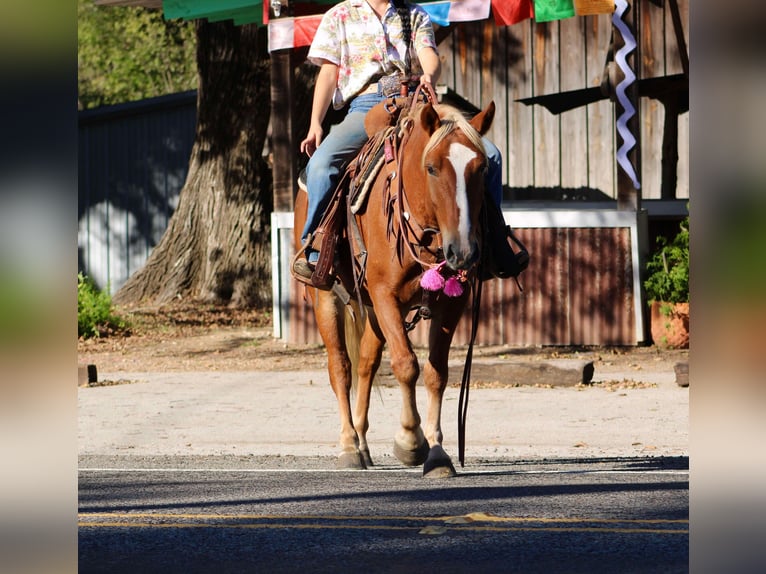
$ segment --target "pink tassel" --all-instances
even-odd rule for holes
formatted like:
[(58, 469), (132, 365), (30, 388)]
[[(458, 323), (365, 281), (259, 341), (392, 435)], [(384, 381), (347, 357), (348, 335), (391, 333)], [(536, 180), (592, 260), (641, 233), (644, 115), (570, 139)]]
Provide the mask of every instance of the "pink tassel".
[(439, 291), (444, 287), (445, 281), (440, 272), (442, 265), (431, 268), (424, 273), (420, 283), (422, 288), (429, 291)]
[(462, 295), (464, 290), (462, 284), (456, 276), (451, 276), (446, 282), (444, 286), (444, 293), (449, 297), (458, 297)]

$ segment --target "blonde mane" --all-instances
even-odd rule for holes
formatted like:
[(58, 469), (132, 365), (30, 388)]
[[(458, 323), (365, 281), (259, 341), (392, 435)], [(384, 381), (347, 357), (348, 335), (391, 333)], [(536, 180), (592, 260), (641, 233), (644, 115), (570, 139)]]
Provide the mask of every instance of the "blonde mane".
[(481, 134), (471, 125), (457, 108), (443, 104), (439, 104), (433, 106), (440, 118), (441, 125), (432, 135), (423, 152), (422, 160), (425, 164), (425, 158), (428, 153), (451, 133), (457, 129), (464, 133), (472, 145), (476, 147), (484, 157), (486, 153), (483, 143)]

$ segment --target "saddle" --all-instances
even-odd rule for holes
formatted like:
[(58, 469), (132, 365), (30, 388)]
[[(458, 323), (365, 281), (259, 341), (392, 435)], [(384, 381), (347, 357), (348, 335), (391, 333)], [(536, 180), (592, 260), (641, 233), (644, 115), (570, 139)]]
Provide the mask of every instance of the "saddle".
[[(336, 255), (339, 242), (348, 239), (346, 205), (350, 214), (362, 213), (370, 187), (384, 164), (390, 159), (392, 141), (395, 137), (396, 125), (402, 109), (411, 105), (412, 96), (389, 98), (368, 112), (365, 121), (365, 128), (370, 137), (358, 154), (346, 167), (317, 228), (306, 244), (319, 251), (319, 258), (315, 266), (310, 283), (314, 287), (327, 290), (331, 289), (338, 290), (339, 284), (336, 278)], [(304, 246), (293, 258), (302, 257), (306, 247)], [(302, 277), (294, 274), (295, 279), (306, 282)], [(348, 301), (348, 294), (344, 293), (343, 299)]]

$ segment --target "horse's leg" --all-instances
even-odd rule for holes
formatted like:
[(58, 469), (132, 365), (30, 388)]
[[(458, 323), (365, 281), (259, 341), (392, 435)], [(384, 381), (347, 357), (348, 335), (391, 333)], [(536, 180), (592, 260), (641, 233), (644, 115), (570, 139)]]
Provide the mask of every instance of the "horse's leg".
[(365, 463), (359, 450), (358, 437), (353, 425), (350, 403), (350, 394), (352, 378), (351, 365), (345, 342), (344, 305), (332, 292), (328, 291), (317, 290), (314, 306), (318, 327), (326, 348), (328, 359), (328, 372), (331, 385), (338, 402), (341, 429), (340, 434), (340, 441), (341, 451), (337, 464), (342, 468), (365, 469)]
[(448, 367), (449, 351), (453, 336), (464, 306), (460, 301), (454, 301), (442, 306), (440, 312), (434, 314), (429, 332), (429, 356), (424, 368), (424, 383), (428, 396), (427, 414), (424, 429), (426, 438), (430, 446), (428, 457), (424, 464), (424, 476), (431, 478), (445, 478), (457, 475), (451, 460), (442, 447), (443, 436), (441, 425), (441, 417), (443, 397), (448, 380)]
[(365, 464), (369, 467), (373, 465), (366, 437), (369, 426), (369, 409), (372, 384), (376, 373), (380, 365), (384, 342), (383, 336), (377, 324), (374, 314), (370, 309), (360, 344), (358, 368), (357, 397), (354, 418), (354, 424), (359, 440), (359, 449)]
[(419, 374), (419, 365), (404, 328), (402, 315), (397, 302), (391, 294), (390, 287), (386, 285), (374, 292), (370, 292), (380, 327), (387, 343), (391, 360), (391, 369), (400, 386), (403, 400), (400, 421), (401, 428), (396, 434), (394, 442), (394, 454), (404, 465), (417, 466), (424, 462), (428, 453), (428, 445), (420, 425), (421, 421), (416, 402), (416, 384)]

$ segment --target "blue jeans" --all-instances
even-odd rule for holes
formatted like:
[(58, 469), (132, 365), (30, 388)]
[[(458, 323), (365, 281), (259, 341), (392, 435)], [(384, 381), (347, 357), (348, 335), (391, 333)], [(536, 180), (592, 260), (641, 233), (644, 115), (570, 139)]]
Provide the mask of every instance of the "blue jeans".
[[(346, 117), (339, 123), (332, 127), (328, 135), (322, 141), (308, 162), (306, 169), (306, 181), (308, 192), (308, 208), (306, 222), (301, 236), (303, 242), (317, 227), (331, 199), (346, 163), (352, 159), (364, 145), (368, 138), (364, 128), (365, 113), (385, 98), (381, 95), (370, 94), (358, 96), (352, 100)], [(486, 138), (483, 138), (488, 160), (488, 171), (486, 179), (487, 190), (499, 206), (502, 199), (502, 157), (497, 147)]]

